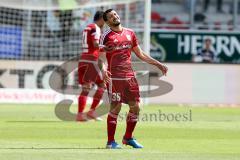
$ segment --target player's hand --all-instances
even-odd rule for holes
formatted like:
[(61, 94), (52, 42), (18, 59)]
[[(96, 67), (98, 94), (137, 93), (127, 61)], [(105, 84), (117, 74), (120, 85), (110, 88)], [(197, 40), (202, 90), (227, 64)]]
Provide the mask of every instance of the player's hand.
[(162, 72), (164, 76), (165, 75), (166, 77), (168, 69), (167, 66), (166, 66), (162, 64), (158, 64), (157, 68), (158, 67)]
[(110, 78), (111, 74), (109, 71), (103, 71), (103, 80), (105, 84), (109, 83), (110, 82)]

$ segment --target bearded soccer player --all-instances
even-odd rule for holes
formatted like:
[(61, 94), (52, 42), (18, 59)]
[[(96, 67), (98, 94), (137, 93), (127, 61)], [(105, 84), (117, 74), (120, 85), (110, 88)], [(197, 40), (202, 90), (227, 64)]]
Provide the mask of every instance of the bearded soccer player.
[(133, 30), (126, 28), (122, 27), (119, 16), (113, 9), (109, 9), (104, 12), (103, 17), (104, 20), (110, 28), (101, 36), (100, 43), (101, 46), (104, 46), (105, 54), (107, 59), (108, 65), (108, 70), (111, 74), (111, 80), (108, 86), (108, 90), (110, 97), (110, 101), (111, 105), (109, 113), (107, 119), (107, 128), (108, 140), (106, 148), (113, 149), (118, 149), (123, 148), (115, 140), (114, 136), (117, 124), (117, 120), (119, 112), (120, 112), (122, 103), (129, 104), (129, 110), (126, 122), (126, 131), (123, 137), (122, 142), (123, 144), (131, 146), (134, 148), (144, 148), (141, 144), (137, 142), (137, 140), (133, 138), (133, 132), (135, 127), (137, 123), (138, 118), (140, 109), (139, 102), (140, 97), (139, 90), (139, 86), (135, 77), (134, 72), (131, 66), (131, 51), (133, 51), (139, 59), (150, 64), (154, 65), (160, 69), (165, 76), (168, 70), (165, 65), (152, 58), (142, 51), (140, 47), (136, 36)]
[[(101, 120), (101, 118), (97, 116), (95, 110), (99, 103), (102, 97), (103, 93), (105, 89), (105, 85), (103, 80), (103, 76), (100, 71), (98, 64), (99, 50), (99, 41), (101, 33), (101, 30), (104, 25), (103, 15), (103, 11), (97, 11), (94, 16), (94, 23), (89, 24), (84, 30), (82, 36), (82, 42), (83, 50), (78, 68), (79, 80), (79, 82), (82, 86), (82, 91), (78, 99), (78, 113), (76, 119), (78, 121), (87, 121), (88, 119), (89, 118), (97, 120)], [(87, 97), (91, 88), (93, 87), (93, 84), (96, 84), (98, 88), (97, 89), (94, 96), (93, 95), (93, 100), (91, 106), (90, 111), (88, 111), (87, 115), (83, 113), (87, 101)]]

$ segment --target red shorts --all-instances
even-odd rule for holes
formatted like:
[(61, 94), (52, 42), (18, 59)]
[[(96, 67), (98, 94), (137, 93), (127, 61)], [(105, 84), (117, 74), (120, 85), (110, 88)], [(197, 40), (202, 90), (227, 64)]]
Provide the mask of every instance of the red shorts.
[(99, 84), (103, 83), (102, 76), (102, 75), (100, 71), (96, 62), (80, 62), (78, 65), (78, 78), (79, 84), (92, 83)]
[(110, 83), (108, 85), (108, 90), (110, 97), (111, 104), (112, 103), (123, 103), (128, 104), (128, 102), (135, 101), (133, 102), (138, 102), (140, 101), (139, 86), (137, 81), (135, 77), (133, 77), (129, 79), (112, 79)]

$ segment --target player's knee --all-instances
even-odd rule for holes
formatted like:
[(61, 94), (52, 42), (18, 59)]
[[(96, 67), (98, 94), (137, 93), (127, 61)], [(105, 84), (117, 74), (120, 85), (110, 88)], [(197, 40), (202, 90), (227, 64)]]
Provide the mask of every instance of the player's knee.
[(85, 90), (83, 89), (81, 93), (81, 96), (88, 96), (89, 92), (89, 90)]
[(105, 84), (106, 83), (102, 83), (98, 85), (98, 87), (103, 89), (104, 90), (107, 88)]
[(140, 106), (138, 104), (130, 106), (130, 112), (135, 114), (138, 115), (139, 115), (140, 111)]
[(83, 87), (83, 91), (88, 93), (90, 90), (90, 88), (87, 88)]
[(82, 91), (81, 95), (87, 96), (91, 88), (91, 84), (84, 84), (82, 87)]
[(140, 111), (140, 107), (138, 106), (133, 107), (135, 108), (135, 114), (138, 115), (139, 115)]
[(116, 103), (112, 103), (110, 108), (110, 112), (114, 113), (115, 114), (119, 114), (119, 113), (121, 110), (121, 104), (119, 103), (120, 104)]

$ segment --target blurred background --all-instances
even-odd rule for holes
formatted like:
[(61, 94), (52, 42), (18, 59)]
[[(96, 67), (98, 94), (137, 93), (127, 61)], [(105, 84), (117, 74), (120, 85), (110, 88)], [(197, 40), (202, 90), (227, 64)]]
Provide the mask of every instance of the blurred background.
[[(150, 1), (151, 5), (147, 1), (141, 0), (124, 0), (120, 1), (106, 0), (10, 0), (1, 0), (0, 5), (0, 96), (0, 103), (50, 103), (59, 101), (59, 95), (49, 89), (49, 77), (52, 71), (65, 61), (77, 56), (81, 53), (81, 33), (83, 29), (87, 24), (92, 22), (94, 13), (98, 10), (104, 10), (108, 8), (113, 8), (119, 13), (123, 25), (133, 29), (137, 34), (140, 42), (144, 49), (149, 50), (151, 56), (156, 59), (165, 63), (169, 66), (169, 75), (161, 79), (168, 82), (173, 85), (173, 90), (167, 94), (150, 98), (149, 103), (155, 103), (159, 104), (163, 103), (184, 104), (198, 104), (239, 106), (240, 102), (240, 26), (240, 1), (236, 0), (154, 0)], [(75, 70), (68, 78), (68, 84), (72, 84), (73, 88), (78, 88), (77, 77), (77, 73)], [(159, 73), (153, 74), (150, 70), (149, 78), (147, 83), (151, 86), (158, 79)], [(148, 43), (146, 36), (147, 35), (146, 26), (151, 31)], [(133, 61), (138, 61), (134, 56)]]

